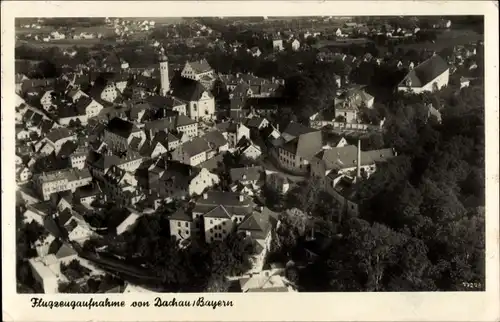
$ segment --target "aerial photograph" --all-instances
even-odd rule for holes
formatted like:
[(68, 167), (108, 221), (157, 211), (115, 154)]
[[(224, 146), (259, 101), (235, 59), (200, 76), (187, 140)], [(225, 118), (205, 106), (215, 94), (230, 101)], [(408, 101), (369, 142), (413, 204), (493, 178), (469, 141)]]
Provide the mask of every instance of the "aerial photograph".
[(16, 277), (18, 293), (100, 293), (405, 292), (485, 291), (485, 165), (484, 16), (371, 16), (215, 17), (126, 17), (16, 18), (15, 23), (15, 83)]

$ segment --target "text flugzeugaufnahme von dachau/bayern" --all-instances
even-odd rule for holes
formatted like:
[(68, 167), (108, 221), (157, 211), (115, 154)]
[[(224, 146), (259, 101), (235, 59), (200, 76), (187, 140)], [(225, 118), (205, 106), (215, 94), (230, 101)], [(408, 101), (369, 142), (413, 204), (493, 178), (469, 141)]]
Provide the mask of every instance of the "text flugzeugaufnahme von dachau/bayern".
[(95, 308), (111, 308), (134, 307), (211, 307), (215, 309), (219, 307), (234, 307), (233, 301), (217, 300), (206, 300), (203, 296), (195, 300), (177, 300), (175, 297), (167, 300), (157, 296), (153, 301), (134, 301), (127, 303), (124, 301), (112, 301), (107, 298), (103, 300), (96, 300), (92, 298), (88, 300), (79, 301), (73, 300), (62, 300), (58, 301), (48, 300), (38, 297), (31, 298), (31, 303), (33, 308), (47, 308), (51, 309), (56, 308), (69, 308), (73, 309), (80, 308), (86, 308), (90, 309)]

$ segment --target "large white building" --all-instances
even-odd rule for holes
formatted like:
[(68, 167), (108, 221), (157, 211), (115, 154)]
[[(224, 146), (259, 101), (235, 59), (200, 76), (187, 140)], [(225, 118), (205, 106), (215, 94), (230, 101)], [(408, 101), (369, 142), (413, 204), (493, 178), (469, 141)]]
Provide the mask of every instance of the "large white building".
[(43, 173), (34, 177), (34, 184), (36, 189), (45, 201), (49, 200), (51, 194), (63, 191), (70, 190), (73, 192), (79, 187), (89, 184), (93, 180), (88, 169), (79, 170), (72, 168), (70, 169), (60, 170)]
[(417, 93), (437, 91), (448, 85), (450, 72), (450, 69), (445, 60), (438, 55), (434, 55), (413, 69), (412, 69), (399, 84), (397, 88), (400, 91)]
[(195, 121), (208, 120), (213, 120), (215, 117), (215, 99), (211, 92), (198, 81), (186, 78), (181, 78), (173, 87), (172, 96), (185, 102), (187, 108), (188, 116)]
[(186, 62), (184, 67), (180, 75), (185, 78), (195, 80), (201, 83), (208, 90), (212, 89), (214, 83), (216, 78), (214, 71), (205, 59), (198, 61)]

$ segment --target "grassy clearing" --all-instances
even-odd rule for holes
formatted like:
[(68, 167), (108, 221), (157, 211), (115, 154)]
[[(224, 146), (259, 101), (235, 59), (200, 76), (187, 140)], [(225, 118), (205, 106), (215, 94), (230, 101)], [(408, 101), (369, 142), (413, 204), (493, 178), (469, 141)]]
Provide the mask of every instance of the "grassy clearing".
[(423, 43), (407, 44), (396, 46), (405, 50), (413, 49), (418, 50), (423, 47), (427, 48), (431, 50), (439, 51), (445, 48), (453, 47), (459, 45), (463, 45), (476, 42), (484, 39), (483, 35), (471, 30), (463, 29), (456, 30), (450, 30), (444, 31), (438, 35), (437, 40), (433, 43)]

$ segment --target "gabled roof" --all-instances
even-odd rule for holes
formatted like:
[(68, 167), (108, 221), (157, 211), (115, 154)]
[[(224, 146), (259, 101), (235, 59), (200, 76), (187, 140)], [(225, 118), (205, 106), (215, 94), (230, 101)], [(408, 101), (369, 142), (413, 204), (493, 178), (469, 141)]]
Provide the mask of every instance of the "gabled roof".
[(136, 125), (132, 123), (116, 117), (114, 118), (108, 122), (107, 126), (107, 130), (115, 134), (124, 138), (128, 138), (130, 135), (132, 133), (139, 130)]
[(213, 209), (206, 213), (204, 215), (205, 218), (216, 218), (231, 219), (231, 215), (228, 212), (223, 205), (218, 205)]
[(171, 84), (172, 90), (172, 95), (175, 97), (188, 102), (195, 101), (199, 101), (204, 93), (208, 93), (208, 96), (212, 98), (212, 94), (199, 82), (194, 80), (189, 79), (180, 77), (176, 77), (178, 78), (173, 79)]
[(56, 128), (58, 129), (54, 129), (47, 134), (46, 137), (49, 140), (54, 143), (58, 141), (59, 140), (73, 136), (73, 134), (66, 128)]
[(251, 181), (259, 180), (260, 179), (263, 172), (263, 168), (260, 166), (256, 166), (252, 167), (234, 168), (230, 169), (230, 175), (231, 179), (233, 182), (238, 181), (250, 180)]
[(210, 146), (209, 146), (207, 141), (200, 137), (197, 137), (190, 141), (184, 143), (182, 146), (183, 153), (187, 154), (189, 156), (195, 156), (202, 153), (210, 150)]
[(207, 72), (212, 70), (212, 68), (205, 59), (203, 59), (199, 61), (186, 62), (186, 64), (189, 64), (193, 70), (194, 72), (198, 74)]
[(202, 138), (205, 142), (206, 141), (211, 148), (219, 148), (227, 144), (228, 142), (220, 131), (215, 130), (205, 134)]
[(270, 211), (267, 207), (261, 210), (263, 211), (254, 211), (249, 215), (239, 224), (238, 229), (239, 230), (263, 232), (263, 233), (267, 234), (272, 227), (270, 215)]
[(290, 123), (289, 123), (285, 130), (284, 129), (283, 134), (287, 134), (293, 137), (297, 137), (301, 135), (313, 132), (317, 132), (319, 130), (312, 128), (311, 128), (296, 122), (292, 122)]
[(169, 218), (171, 220), (190, 221), (188, 222), (192, 221), (192, 217), (187, 214), (186, 213), (184, 209), (179, 209), (173, 213)]
[(400, 84), (400, 86), (406, 86), (405, 81), (410, 80), (411, 82), (411, 87), (423, 87), (437, 77), (445, 72), (449, 67), (445, 60), (438, 55), (434, 55), (428, 59), (420, 64), (410, 71)]

